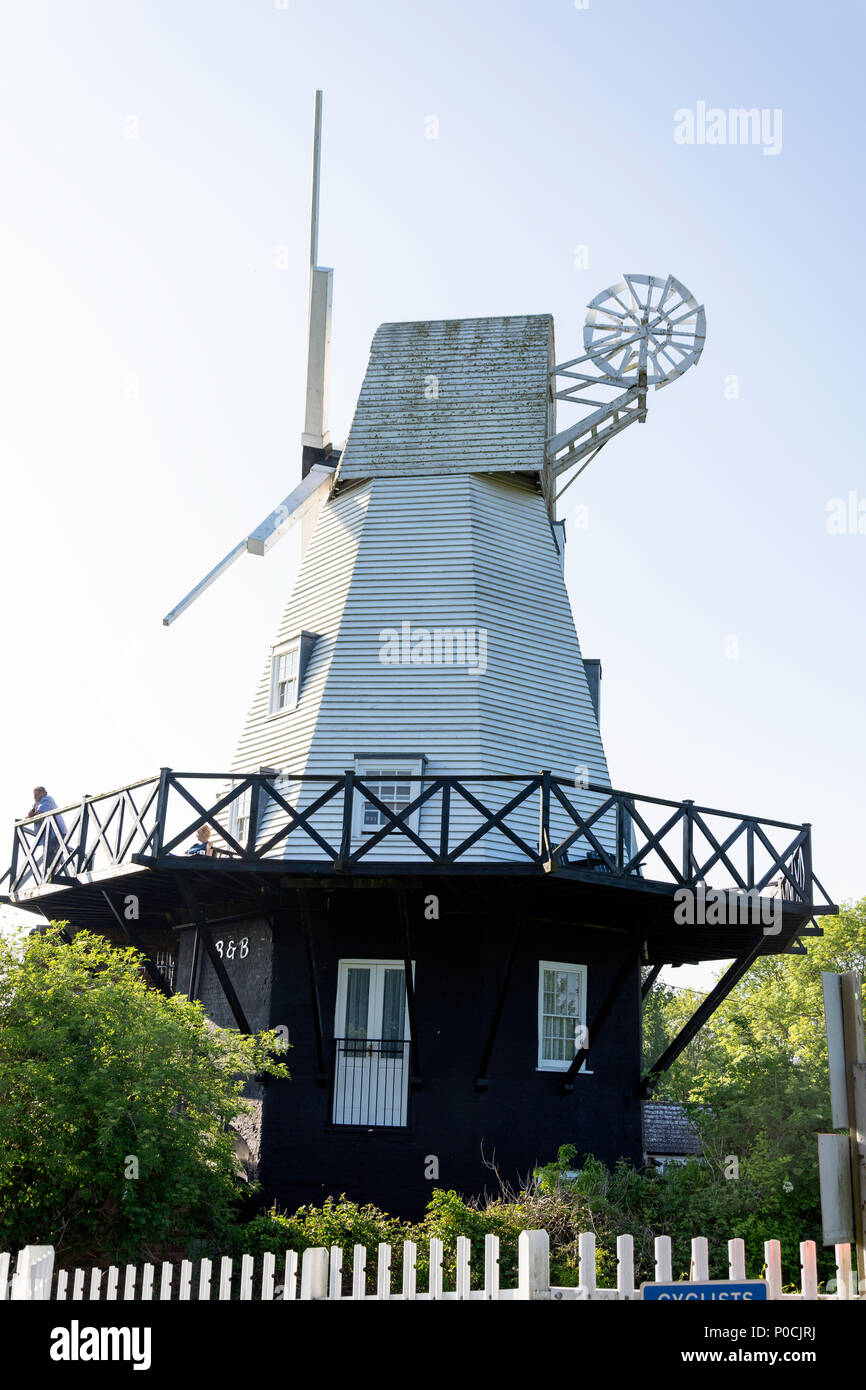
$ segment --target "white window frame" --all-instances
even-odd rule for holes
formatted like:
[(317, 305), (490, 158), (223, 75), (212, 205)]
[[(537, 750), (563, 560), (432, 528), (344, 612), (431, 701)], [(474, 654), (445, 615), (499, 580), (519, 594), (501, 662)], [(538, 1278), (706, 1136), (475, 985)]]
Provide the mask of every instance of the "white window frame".
[[(299, 636), (274, 646), (271, 650), (269, 688), (269, 717), (279, 717), (297, 708), (300, 691), (301, 677), (301, 637)], [(277, 708), (276, 701), (278, 685), (277, 675), (279, 659), (292, 653), (296, 653), (296, 669), (293, 697), (283, 705)]]
[[(374, 783), (389, 780), (399, 781), (401, 776), (423, 777), (426, 767), (426, 757), (418, 754), (358, 754), (355, 758), (355, 773), (363, 781)], [(355, 796), (354, 835), (359, 840), (376, 833), (383, 827), (379, 825), (365, 827), (364, 816), (366, 801), (360, 790)], [(416, 834), (420, 834), (420, 807), (403, 823)], [(410, 783), (410, 801), (414, 801), (421, 792), (423, 784), (420, 780)], [(393, 831), (390, 841), (383, 839), (382, 843), (397, 844)]]
[[(348, 973), (351, 968), (381, 967), (387, 969), (399, 969), (405, 974), (405, 959), (361, 958), (342, 958), (338, 958), (338, 970), (334, 1020), (334, 1039), (343, 1037), (342, 1029), (345, 1022), (345, 1010), (348, 985)], [(411, 1040), (410, 1021), (407, 999), (404, 1024), (405, 1041)], [(415, 977), (415, 961), (411, 960), (413, 986)]]
[[(336, 1090), (331, 1102), (331, 1123), (338, 1128), (348, 1127), (370, 1129), (405, 1130), (408, 1126), (408, 1106), (411, 1035), (408, 993), (405, 984), (405, 960), (391, 960), (376, 958), (339, 958), (334, 1019), (334, 1040), (344, 1038), (346, 1004), (350, 968), (381, 968), (380, 975), (386, 969), (399, 971), (403, 975), (404, 1003), (404, 1030), (400, 1093), (392, 1092), (390, 1104), (393, 1110), (393, 1095), (398, 1094), (400, 1118), (397, 1123), (378, 1122), (367, 1113), (363, 1119), (346, 1119), (344, 1094), (342, 1111)], [(376, 1096), (374, 1107), (378, 1102), (378, 1079), (373, 1079), (374, 1067), (369, 1063), (368, 1087), (372, 1081)], [(374, 993), (376, 1014), (381, 1017), (382, 997)], [(411, 960), (410, 966), (414, 987), (415, 961)], [(358, 1062), (363, 1075), (364, 1061), (362, 1053)], [(335, 1088), (339, 1073), (335, 1070)], [(370, 1005), (368, 1001), (368, 1021), (370, 1014)], [(387, 1073), (387, 1059), (384, 1064)], [(382, 1065), (381, 1055), (378, 1066)]]
[[(544, 1039), (544, 973), (548, 970), (573, 972), (578, 975), (580, 982), (580, 995), (581, 1015), (576, 1021), (586, 1028), (587, 1022), (587, 967), (583, 964), (552, 961), (539, 961), (538, 988), (538, 1029), (537, 1070), (560, 1072), (568, 1071), (572, 1064), (573, 1058), (560, 1060), (545, 1059), (543, 1055)], [(579, 1070), (583, 1074), (593, 1074), (586, 1071), (586, 1060)]]
[[(245, 849), (247, 840), (252, 807), (252, 786), (248, 786), (245, 791), (236, 796), (230, 806), (229, 829), (231, 836)], [(245, 814), (241, 815), (242, 806), (245, 810)]]

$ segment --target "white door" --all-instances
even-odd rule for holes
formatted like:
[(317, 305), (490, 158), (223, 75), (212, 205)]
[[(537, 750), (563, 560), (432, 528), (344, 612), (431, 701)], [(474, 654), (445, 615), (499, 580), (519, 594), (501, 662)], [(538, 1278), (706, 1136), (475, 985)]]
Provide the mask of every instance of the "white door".
[(394, 961), (345, 960), (340, 962), (335, 1020), (336, 1057), (332, 1123), (347, 1125), (402, 1127), (406, 1124), (410, 1044), (407, 1013), (404, 962)]

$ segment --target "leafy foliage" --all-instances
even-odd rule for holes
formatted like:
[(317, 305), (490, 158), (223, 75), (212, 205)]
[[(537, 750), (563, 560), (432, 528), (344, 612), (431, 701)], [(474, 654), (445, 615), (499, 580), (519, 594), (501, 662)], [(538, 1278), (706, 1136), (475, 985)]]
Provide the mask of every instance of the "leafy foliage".
[[(685, 1227), (679, 1200), (685, 1195), (696, 1233), (745, 1238), (752, 1265), (761, 1258), (763, 1240), (774, 1237), (782, 1241), (784, 1261), (797, 1266), (799, 1240), (815, 1239), (821, 1249), (816, 1133), (832, 1129), (821, 973), (855, 971), (866, 976), (866, 901), (844, 906), (838, 916), (821, 919), (825, 935), (808, 941), (807, 955), (762, 956), (727, 998), (656, 1089), (656, 1099), (684, 1102), (702, 1135), (707, 1162), (702, 1173), (685, 1176), (661, 1187), (659, 1212), (672, 1226)], [(646, 1062), (653, 1060), (701, 1002), (696, 991), (655, 987), (648, 998), (645, 1030)]]
[(16, 1248), (28, 1243), (53, 1243), (63, 1257), (79, 1255), (91, 1262), (177, 1247), (190, 1239), (226, 1235), (238, 1202), (234, 1137), (228, 1123), (252, 1107), (242, 1094), (251, 1074), (288, 1075), (284, 1064), (273, 1059), (278, 1044), (273, 1033), (250, 1038), (210, 1025), (200, 1005), (178, 995), (169, 999), (145, 985), (138, 951), (112, 948), (101, 938), (81, 930), (65, 945), (55, 927), (29, 938), (21, 949), (8, 940), (0, 941), (0, 1246)]

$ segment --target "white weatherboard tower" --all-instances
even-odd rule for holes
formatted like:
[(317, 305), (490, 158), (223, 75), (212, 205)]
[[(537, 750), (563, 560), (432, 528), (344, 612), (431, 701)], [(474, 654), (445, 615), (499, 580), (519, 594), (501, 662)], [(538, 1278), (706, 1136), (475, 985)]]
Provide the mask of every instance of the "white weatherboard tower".
[[(564, 523), (556, 520), (556, 500), (611, 437), (646, 415), (646, 389), (666, 385), (699, 360), (705, 337), (705, 312), (675, 278), (629, 274), (590, 303), (582, 357), (556, 364), (552, 316), (546, 314), (384, 324), (377, 330), (347, 443), (333, 452), (326, 422), (333, 271), (317, 267), (321, 93), (316, 94), (314, 139), (308, 364), (302, 481), (266, 521), (230, 552), (164, 621), (170, 623), (245, 550), (261, 555), (297, 521), (303, 519), (301, 567), (258, 684), (232, 767), (238, 774), (272, 769), (285, 801), (302, 808), (316, 798), (315, 784), (293, 780), (301, 773), (331, 778), (353, 769), (389, 810), (403, 812), (429, 775), (527, 778), (545, 769), (575, 781), (574, 805), (588, 813), (600, 800), (591, 788), (610, 786), (598, 717), (598, 663), (583, 661), (563, 575)], [(359, 797), (352, 841), (357, 844), (386, 824), (376, 805)], [(470, 836), (483, 817), (464, 798), (451, 814), (454, 838)], [(495, 832), (475, 845), (476, 858), (508, 858), (514, 850), (506, 833)], [(420, 851), (407, 836), (391, 837), (372, 851), (383, 858), (418, 858)], [(508, 782), (480, 781), (477, 794), (490, 807), (504, 807), (514, 793)], [(528, 803), (508, 823), (530, 842), (537, 834), (537, 809)], [(323, 834), (340, 838), (340, 807), (338, 800), (316, 820)], [(556, 400), (592, 410), (557, 432)], [(285, 813), (272, 800), (261, 814), (262, 833), (285, 825)], [(248, 807), (238, 799), (231, 833), (246, 836)], [(408, 828), (425, 835), (425, 806), (408, 817)], [(610, 843), (613, 812), (595, 826), (601, 843)], [(573, 824), (553, 812), (552, 829), (567, 835)], [(303, 853), (289, 836), (286, 854)]]

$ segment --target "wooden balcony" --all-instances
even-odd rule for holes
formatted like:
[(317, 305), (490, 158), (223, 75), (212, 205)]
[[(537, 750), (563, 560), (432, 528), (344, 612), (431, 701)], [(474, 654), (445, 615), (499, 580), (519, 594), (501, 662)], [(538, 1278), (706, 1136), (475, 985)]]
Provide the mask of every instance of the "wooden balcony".
[[(382, 802), (373, 786), (352, 770), (337, 776), (176, 772), (165, 768), (156, 776), (15, 824), (10, 866), (0, 880), (1, 901), (61, 919), (80, 909), (82, 925), (107, 889), (127, 891), (148, 876), (156, 903), (161, 882), (174, 902), (179, 874), (215, 903), (232, 898), (239, 904), (270, 886), (364, 879), (431, 880), (469, 875), (498, 880), (530, 877), (592, 889), (595, 921), (604, 902), (639, 919), (653, 912), (671, 926), (670, 904), (677, 889), (708, 885), (731, 894), (781, 898), (786, 931), (766, 949), (785, 949), (815, 916), (837, 911), (812, 868), (811, 827), (590, 785), (581, 787), (545, 771), (533, 776), (401, 776), (400, 782), (412, 783), (413, 800), (397, 808)], [(380, 825), (374, 832), (358, 835), (359, 808), (376, 808)], [(668, 958), (693, 959), (695, 948), (678, 947), (682, 933), (672, 935), (663, 954)], [(209, 826), (213, 855), (188, 854), (202, 826)], [(719, 957), (729, 952), (721, 938), (708, 956)]]

